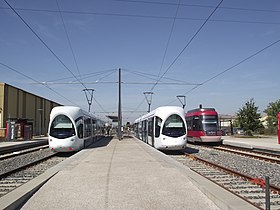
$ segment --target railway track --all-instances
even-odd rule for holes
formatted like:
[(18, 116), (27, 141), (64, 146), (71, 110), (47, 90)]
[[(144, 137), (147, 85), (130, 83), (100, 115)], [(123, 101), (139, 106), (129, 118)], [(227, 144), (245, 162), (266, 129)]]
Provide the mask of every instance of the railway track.
[(0, 156), (5, 155), (9, 153), (11, 153), (24, 150), (40, 146), (48, 145), (48, 141), (46, 140), (39, 140), (37, 141), (24, 143), (16, 145), (7, 146), (0, 148)]
[[(192, 170), (197, 173), (232, 193), (258, 208), (259, 209), (265, 209), (266, 201), (266, 197), (265, 193), (264, 182), (262, 179), (252, 178), (246, 175), (239, 173), (218, 165), (194, 156), (189, 154), (185, 155), (172, 155), (173, 158), (187, 166)], [(278, 187), (271, 185), (270, 192), (270, 210), (280, 209), (280, 190)]]
[[(259, 155), (259, 153), (249, 154), (249, 156), (247, 151), (240, 152), (235, 149), (224, 149), (200, 146), (194, 145), (196, 146), (189, 145), (189, 147), (186, 154), (174, 155), (174, 154), (170, 156), (187, 166), (192, 170), (227, 190), (251, 204), (260, 209), (266, 209), (266, 204), (268, 204), (271, 210), (276, 209), (280, 209), (280, 181), (278, 176), (280, 171), (280, 167), (278, 161), (275, 161), (275, 155)], [(269, 187), (269, 195), (266, 191), (265, 176), (272, 174), (276, 175), (271, 179), (272, 183)]]
[(48, 148), (41, 149), (37, 148), (35, 151), (34, 149), (20, 153), (15, 156), (12, 154), (0, 160), (0, 197), (5, 195), (24, 184), (38, 176), (44, 172), (48, 169), (62, 161), (68, 157), (58, 156), (54, 152), (50, 152)]
[(19, 150), (11, 150), (8, 152), (4, 154), (0, 155), (0, 161), (9, 159), (10, 158), (11, 158), (22, 155), (37, 151), (49, 148), (49, 146), (47, 145), (43, 145), (45, 146), (40, 146), (32, 148), (30, 148)]
[(280, 164), (280, 155), (278, 154), (265, 152), (250, 150), (252, 149), (241, 148), (229, 146), (221, 145), (223, 146), (211, 147), (203, 145), (202, 147), (211, 148), (213, 149), (236, 154), (254, 158), (261, 160), (262, 160), (275, 163)]

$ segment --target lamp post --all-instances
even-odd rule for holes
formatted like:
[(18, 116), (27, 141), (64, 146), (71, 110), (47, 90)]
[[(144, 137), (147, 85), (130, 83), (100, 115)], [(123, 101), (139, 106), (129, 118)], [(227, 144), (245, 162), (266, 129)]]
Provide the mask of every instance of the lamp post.
[(183, 107), (183, 110), (185, 108), (186, 104), (186, 96), (184, 95), (177, 95), (178, 100), (179, 100)]
[(148, 112), (150, 112), (150, 108), (152, 100), (152, 96), (153, 92), (144, 92), (145, 97), (148, 104)]

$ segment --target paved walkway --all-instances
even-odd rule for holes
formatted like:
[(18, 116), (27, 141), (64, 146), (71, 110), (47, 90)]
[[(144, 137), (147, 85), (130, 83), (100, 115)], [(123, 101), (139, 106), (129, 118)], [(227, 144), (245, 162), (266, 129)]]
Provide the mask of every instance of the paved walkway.
[(231, 136), (223, 136), (223, 144), (236, 146), (240, 146), (253, 149), (253, 148), (257, 149), (261, 149), (275, 151), (280, 152), (280, 144), (278, 144), (278, 138), (277, 136), (258, 138), (239, 138)]
[(22, 209), (60, 209), (160, 209), (204, 209), (215, 210), (220, 209), (199, 190), (190, 180), (188, 176), (176, 167), (177, 162), (161, 153), (153, 148), (133, 138), (125, 139), (121, 141), (114, 138), (106, 143), (90, 149), (86, 149), (78, 153), (79, 157), (65, 168), (59, 172), (51, 179), (24, 205)]

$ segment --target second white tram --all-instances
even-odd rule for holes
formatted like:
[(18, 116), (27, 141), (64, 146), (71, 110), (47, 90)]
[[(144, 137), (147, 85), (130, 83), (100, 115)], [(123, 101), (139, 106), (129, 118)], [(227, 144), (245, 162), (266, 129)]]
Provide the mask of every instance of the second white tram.
[(53, 108), (50, 114), (50, 119), (48, 131), (48, 135), (49, 147), (52, 151), (59, 152), (67, 152), (76, 151), (84, 148), (88, 145), (98, 140), (103, 136), (104, 132), (104, 122), (94, 116), (90, 114), (78, 107), (72, 106), (59, 106)]
[(182, 150), (186, 147), (187, 137), (186, 123), (185, 118), (185, 114), (183, 108), (175, 106), (164, 106), (158, 108), (139, 118), (135, 120), (134, 125), (135, 136), (139, 139), (160, 150)]

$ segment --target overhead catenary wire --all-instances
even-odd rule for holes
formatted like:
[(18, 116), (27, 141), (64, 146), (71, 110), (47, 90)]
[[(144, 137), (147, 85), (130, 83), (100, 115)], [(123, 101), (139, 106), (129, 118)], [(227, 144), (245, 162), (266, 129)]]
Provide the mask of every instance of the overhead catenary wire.
[[(34, 84), (39, 84), (56, 85), (78, 85), (81, 83), (75, 82), (41, 82), (37, 82)], [(157, 83), (154, 82), (128, 82), (122, 81), (121, 84), (130, 85), (152, 85)], [(157, 84), (159, 85), (170, 85), (175, 86), (173, 85), (184, 86), (193, 86), (194, 84), (181, 83), (171, 82), (161, 82)], [(97, 81), (95, 82), (84, 82), (84, 84), (117, 84), (120, 82), (116, 81), (107, 81), (99, 82), (101, 81)], [(200, 85), (199, 83), (198, 85)]]
[(63, 16), (61, 12), (60, 6), (59, 5), (58, 0), (56, 0), (57, 7), (60, 15), (63, 26), (68, 42), (70, 48), (75, 64), (79, 77), (80, 75), (80, 70), (78, 66), (76, 57), (71, 43), (66, 27)]
[[(150, 74), (151, 73), (146, 73), (138, 71), (125, 69), (121, 69), (124, 71), (140, 76), (144, 78), (151, 79), (149, 80), (157, 81), (158, 77), (158, 75)], [(163, 77), (163, 79), (165, 79), (171, 81), (177, 82), (177, 84), (190, 85), (201, 85), (197, 83), (192, 83), (180, 80), (167, 77)]]
[[(271, 43), (263, 48), (252, 54), (241, 60), (235, 64), (213, 76), (206, 80), (202, 82), (200, 86), (205, 85), (207, 83), (222, 75), (231, 70), (235, 68), (245, 62), (249, 60), (266, 50), (279, 43), (280, 43), (280, 39)], [(186, 95), (198, 88), (199, 86), (194, 86), (194, 87), (184, 93), (183, 95)], [(167, 103), (169, 104), (173, 103), (175, 100), (171, 101), (173, 102)]]
[[(229, 7), (221, 6), (220, 9), (225, 10), (233, 10), (251, 12), (257, 12), (276, 13), (280, 13), (280, 10), (264, 9), (243, 8), (237, 7)], [(119, 16), (123, 14), (114, 13), (96, 12), (88, 12), (78, 11), (70, 10), (72, 11), (66, 10), (61, 10), (62, 13), (76, 14), (80, 14), (91, 15), (89, 14), (96, 15), (102, 15)], [(145, 1), (141, 1), (121, 0), (112, 0), (115, 1), (121, 2), (136, 3), (140, 3), (160, 5), (164, 5), (177, 6), (178, 4), (179, 3), (161, 2)], [(16, 10), (26, 11), (41, 12), (46, 12), (55, 13), (60, 12), (56, 10), (46, 9), (22, 8), (16, 7), (15, 7)], [(179, 4), (183, 7), (188, 7), (207, 8), (212, 9), (216, 7), (211, 5), (191, 4), (181, 3)], [(2, 8), (0, 5), (0, 9), (10, 9), (8, 8), (3, 6)], [(162, 16), (158, 16), (160, 18), (168, 18)], [(124, 14), (122, 15), (129, 16), (129, 14), (128, 14)], [(173, 17), (168, 17), (170, 19), (173, 19)], [(153, 17), (157, 17), (157, 16), (150, 16)], [(149, 17), (147, 16), (142, 16), (145, 17)], [(141, 15), (138, 16), (141, 17)]]
[[(138, 0), (112, 0), (114, 1), (123, 2), (136, 3), (149, 4), (160, 5), (164, 5), (177, 6), (178, 4), (179, 3), (161, 2), (148, 1)], [(276, 13), (280, 13), (280, 10), (274, 10), (256, 9), (245, 8), (235, 7), (229, 7), (221, 6), (220, 9), (231, 10), (247, 11), (260, 12), (267, 12)], [(181, 6), (188, 7), (208, 8), (212, 8), (211, 9), (215, 8), (215, 6), (208, 5), (192, 4), (180, 3)]]
[(97, 100), (94, 96), (93, 98), (94, 100), (102, 110), (103, 112), (107, 112), (106, 111), (103, 107)]
[[(215, 8), (210, 14), (207, 18), (199, 28), (189, 41), (180, 52), (171, 63), (165, 71), (158, 80), (158, 82), (161, 80), (164, 75), (168, 72), (178, 59), (188, 47), (199, 33), (206, 24), (208, 21), (214, 14), (222, 3), (224, 1), (222, 0), (221, 0), (217, 6)], [(157, 84), (156, 84), (151, 88), (151, 92), (155, 88)]]
[[(88, 78), (97, 76), (105, 74), (107, 75), (105, 75), (93, 82), (82, 82), (85, 84), (103, 84), (118, 83), (118, 81), (100, 81), (109, 76), (117, 71), (117, 69), (113, 69), (111, 70), (107, 70), (94, 73), (85, 74), (80, 76), (82, 78)], [(155, 81), (157, 81), (158, 76), (153, 74), (132, 70), (127, 69), (123, 69), (121, 70), (147, 79), (149, 79)], [(162, 78), (173, 82), (160, 82), (159, 85), (202, 85), (197, 83), (192, 83), (176, 79), (165, 77)], [(64, 78), (60, 78), (55, 80), (50, 80), (42, 82), (40, 83), (50, 84), (48, 85), (57, 84), (80, 84), (77, 82), (71, 81), (65, 82), (61, 82), (64, 80), (68, 80), (74, 78), (72, 77), (68, 77)], [(122, 84), (155, 84), (155, 82), (138, 82), (140, 81), (134, 82), (130, 82), (122, 81)]]
[[(94, 73), (86, 74), (79, 76), (82, 77), (89, 78), (94, 76), (106, 74), (106, 75), (100, 78), (93, 82), (82, 82), (85, 84), (116, 84), (119, 82), (117, 81), (100, 81), (119, 70), (115, 69), (111, 69), (113, 70), (107, 70)], [(50, 85), (64, 85), (62, 84), (73, 85), (79, 84), (81, 83), (72, 81), (64, 82), (60, 82), (60, 81), (68, 79), (72, 79), (74, 77), (65, 77), (67, 78), (63, 78), (41, 82), (39, 83), (42, 83)], [(163, 78), (173, 82), (161, 82), (157, 84), (160, 85), (201, 85), (197, 83), (192, 83), (176, 79), (169, 78), (167, 77), (163, 77)], [(145, 78), (155, 81), (157, 81), (158, 76), (153, 74), (137, 71), (125, 69), (121, 69), (124, 71)], [(122, 81), (122, 84), (134, 85), (135, 84), (141, 84), (145, 85), (150, 84), (155, 84), (155, 82), (138, 82), (140, 81), (134, 82), (130, 82)]]
[(66, 65), (56, 54), (47, 44), (32, 28), (23, 18), (7, 1), (8, 0), (4, 0), (5, 2), (10, 8), (20, 19), (24, 24), (24, 25), (28, 27), (28, 28), (40, 41), (51, 53), (65, 68), (72, 76), (76, 78), (85, 89), (87, 89), (87, 87), (83, 84), (81, 80), (77, 78), (77, 77)]
[(176, 20), (180, 6), (181, 0), (179, 0), (179, 2), (177, 6), (175, 14), (173, 19), (172, 24), (169, 35), (168, 40), (166, 44), (166, 45), (163, 57), (161, 63), (160, 69), (158, 75), (159, 77), (161, 74), (161, 73), (163, 66), (166, 56), (169, 46), (171, 38), (173, 33)]
[[(78, 75), (80, 76), (78, 77), (82, 80), (97, 76), (109, 73), (111, 73), (111, 74), (117, 71), (117, 69), (111, 69), (110, 70), (106, 70), (90, 73)], [(73, 79), (73, 78), (76, 79), (73, 76), (72, 77), (68, 77), (60, 78), (52, 80), (50, 80), (44, 81), (48, 83), (49, 82), (54, 82), (66, 80)]]
[[(84, 79), (83, 81), (80, 76), (78, 78), (82, 80), (84, 83)], [(159, 82), (158, 86), (160, 84), (164, 84)], [(199, 87), (194, 87), (194, 89), (197, 88)], [(213, 20), (208, 20), (211, 21)], [(169, 19), (171, 19), (170, 17)], [(214, 77), (213, 79), (215, 79)], [(86, 84), (85, 82), (84, 84)], [(208, 74), (208, 76), (209, 76), (209, 75)], [(211, 75), (210, 74), (210, 76), (211, 76)], [(217, 75), (217, 77), (218, 77), (218, 76)]]
[[(73, 11), (61, 10), (60, 12), (63, 13), (69, 14), (86, 15), (105, 16), (127, 17), (135, 18), (139, 18), (158, 19), (165, 19), (167, 20), (172, 19), (175, 17), (167, 16), (145, 15), (127, 14), (112, 13), (98, 12), (91, 12)], [(215, 22), (226, 22), (235, 23), (254, 24), (262, 24), (279, 25), (280, 23), (280, 22), (272, 22), (256, 21), (236, 20), (230, 20), (216, 19), (212, 19), (208, 21)], [(35, 9), (19, 8), (15, 8), (16, 10), (21, 11), (41, 12), (58, 13), (59, 11), (54, 10), (40, 9)], [(203, 18), (197, 18), (181, 17), (177, 17), (177, 20), (199, 21), (205, 21), (205, 19)], [(11, 9), (4, 7), (0, 7), (0, 9)], [(276, 12), (280, 12), (280, 11), (274, 11)]]
[[(273, 42), (265, 47), (261, 49), (249, 56), (245, 58), (228, 68), (213, 76), (201, 83), (201, 85), (203, 85), (218, 77), (227, 72), (233, 69), (238, 66), (254, 57), (264, 51), (275, 45), (280, 42), (280, 38), (279, 40)], [(187, 94), (197, 88), (199, 87), (197, 86), (194, 87), (190, 90), (185, 93), (186, 94)]]
[[(10, 8), (21, 20), (31, 31), (40, 41), (54, 56), (67, 70), (77, 81), (79, 81), (82, 86), (87, 90), (89, 90), (88, 89), (78, 77), (69, 69), (66, 65), (56, 54), (47, 44), (32, 28), (23, 18), (7, 1), (8, 0), (4, 0), (5, 2)], [(102, 110), (104, 110), (100, 103), (97, 104), (101, 107), (102, 107)], [(95, 98), (94, 100), (97, 102), (97, 101)]]
[(53, 89), (46, 84), (41, 83), (37, 80), (19, 71), (14, 68), (13, 68), (10, 66), (1, 62), (0, 61), (0, 65), (1, 65), (10, 70), (17, 73), (18, 74), (28, 79), (32, 80), (32, 81), (42, 85), (47, 88), (53, 92), (66, 100), (71, 103), (77, 105), (75, 102), (73, 102), (67, 98), (63, 95)]
[[(192, 42), (194, 39), (202, 29), (208, 21), (213, 15), (217, 10), (221, 4), (222, 4), (223, 0), (221, 0), (207, 18), (199, 28), (189, 41), (180, 52), (171, 63), (165, 71), (160, 77), (157, 81), (153, 86), (150, 91), (153, 91), (156, 86), (164, 76), (170, 69), (175, 63), (182, 54)], [(143, 99), (140, 104), (139, 104), (135, 110), (138, 110), (143, 103), (144, 103), (145, 99)]]

